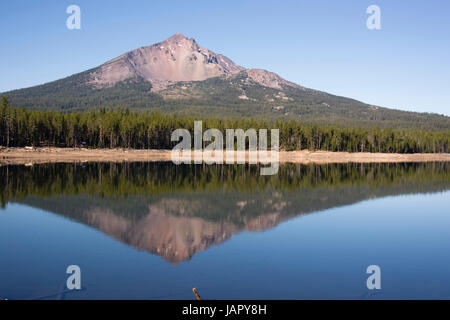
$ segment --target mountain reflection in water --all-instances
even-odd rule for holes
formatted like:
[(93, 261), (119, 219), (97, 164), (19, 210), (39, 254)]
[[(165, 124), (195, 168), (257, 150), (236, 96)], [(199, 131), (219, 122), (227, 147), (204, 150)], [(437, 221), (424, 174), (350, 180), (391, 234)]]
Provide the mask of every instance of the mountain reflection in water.
[(304, 214), (339, 206), (347, 205), (372, 198), (403, 194), (437, 192), (450, 189), (450, 172), (448, 163), (362, 164), (302, 165), (290, 164), (282, 165), (276, 176), (260, 176), (258, 166), (242, 165), (175, 165), (169, 162), (155, 163), (95, 163), (73, 164), (46, 164), (30, 166), (0, 166), (0, 178), (3, 186), (1, 196), (2, 207), (11, 202), (21, 203), (55, 213), (91, 226), (120, 241), (134, 247), (160, 256), (174, 264), (188, 260), (196, 253), (223, 242), (241, 231), (258, 231), (271, 228), (283, 221)]

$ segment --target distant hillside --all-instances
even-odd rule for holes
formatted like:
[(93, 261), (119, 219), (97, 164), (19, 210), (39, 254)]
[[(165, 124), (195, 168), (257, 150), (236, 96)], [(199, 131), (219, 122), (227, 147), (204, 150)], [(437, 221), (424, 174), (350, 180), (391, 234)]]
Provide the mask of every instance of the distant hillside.
[(200, 117), (219, 118), (228, 117), (232, 118), (251, 117), (270, 119), (292, 119), (319, 124), (336, 124), (347, 127), (364, 126), (374, 126), (400, 128), (441, 129), (450, 129), (450, 117), (435, 114), (408, 112), (369, 105), (355, 100), (309, 89), (285, 80), (273, 73), (259, 69), (245, 69), (224, 56), (201, 47), (193, 40), (178, 33), (162, 42), (128, 52), (100, 66), (72, 76), (38, 86), (2, 93), (9, 97), (13, 106), (34, 109), (73, 111), (83, 111), (104, 106), (128, 106), (133, 110), (155, 110), (173, 114), (186, 114)]

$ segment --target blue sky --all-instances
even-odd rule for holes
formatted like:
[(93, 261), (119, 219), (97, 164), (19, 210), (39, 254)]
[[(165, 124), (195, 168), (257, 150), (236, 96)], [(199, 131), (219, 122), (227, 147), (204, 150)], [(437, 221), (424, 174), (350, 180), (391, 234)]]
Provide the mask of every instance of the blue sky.
[[(227, 56), (240, 65), (249, 68), (263, 68), (304, 86), (360, 100), (371, 104), (406, 110), (442, 113), (450, 116), (450, 0), (412, 1), (397, 0), (393, 1), (369, 0), (249, 1), (119, 1), (51, 0), (30, 1), (16, 0), (0, 2), (0, 34), (1, 38), (0, 63), (0, 92), (44, 83), (95, 67), (127, 51), (163, 40), (177, 31), (194, 38), (200, 45)], [(381, 30), (368, 30), (366, 26), (366, 8), (373, 3), (381, 8)], [(81, 7), (81, 30), (66, 29), (67, 8), (71, 3)]]

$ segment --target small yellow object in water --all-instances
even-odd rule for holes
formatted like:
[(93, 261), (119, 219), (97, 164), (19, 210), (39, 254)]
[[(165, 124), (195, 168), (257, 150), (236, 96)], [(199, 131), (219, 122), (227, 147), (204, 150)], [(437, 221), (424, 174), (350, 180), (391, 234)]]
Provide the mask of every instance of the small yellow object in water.
[(196, 288), (193, 288), (192, 290), (194, 294), (195, 295), (197, 300), (202, 300), (202, 299), (199, 295)]

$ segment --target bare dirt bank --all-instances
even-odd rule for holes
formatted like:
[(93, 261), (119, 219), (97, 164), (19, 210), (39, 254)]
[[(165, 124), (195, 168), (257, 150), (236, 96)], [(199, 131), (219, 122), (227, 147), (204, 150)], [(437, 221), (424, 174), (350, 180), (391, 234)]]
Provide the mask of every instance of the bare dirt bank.
[[(145, 150), (123, 149), (93, 149), (71, 148), (4, 148), (0, 150), (0, 164), (25, 164), (44, 163), (67, 162), (103, 162), (146, 161), (172, 161), (171, 150)], [(359, 163), (384, 162), (419, 162), (442, 161), (450, 161), (450, 154), (408, 154), (386, 153), (356, 153), (340, 152), (312, 151), (305, 150), (301, 151), (279, 151), (279, 162), (304, 163), (338, 163), (355, 162)], [(249, 153), (246, 151), (246, 160), (248, 161)]]

